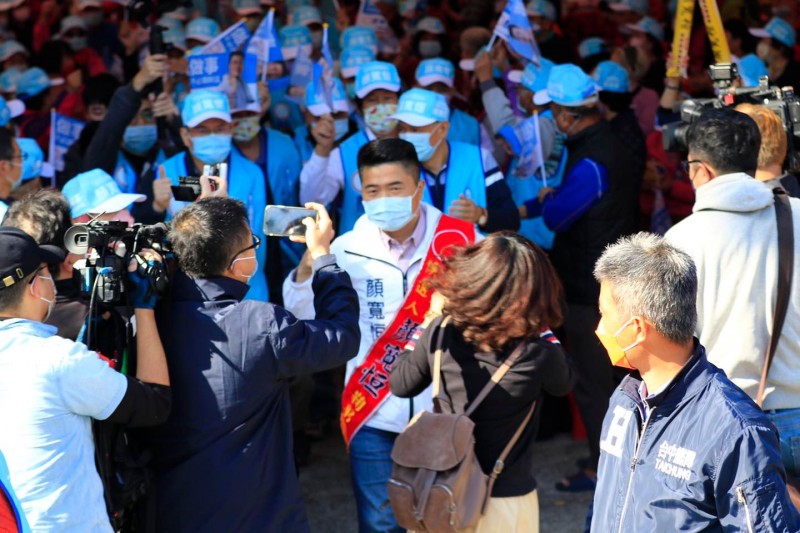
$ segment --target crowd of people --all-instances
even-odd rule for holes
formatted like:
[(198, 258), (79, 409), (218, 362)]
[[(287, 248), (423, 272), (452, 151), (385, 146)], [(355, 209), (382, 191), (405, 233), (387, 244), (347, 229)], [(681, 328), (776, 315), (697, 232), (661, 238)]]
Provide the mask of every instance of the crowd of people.
[[(482, 518), (467, 531), (539, 531), (535, 441), (546, 396), (570, 396), (586, 434), (587, 456), (555, 486), (564, 493), (594, 491), (586, 531), (701, 530), (800, 531), (800, 430), (800, 283), (791, 277), (800, 259), (800, 109), (800, 8), (796, 1), (716, 0), (733, 62), (732, 79), (714, 83), (707, 70), (716, 60), (699, 2), (684, 42), (685, 62), (670, 57), (679, 1), (512, 0), (253, 0), (133, 3), (92, 0), (0, 0), (0, 481), (0, 531), (308, 531), (298, 479), (313, 440), (336, 426), (346, 440), (359, 532), (403, 532), (390, 501), (397, 437), (424, 412), (468, 412), (474, 424), (475, 456), (492, 483)], [(274, 237), (264, 229), (266, 205), (313, 208), (303, 237)], [(195, 201), (176, 196), (188, 177), (200, 177)], [(505, 374), (483, 398), (482, 390), (501, 368)], [(93, 228), (81, 244), (76, 225)], [(142, 247), (138, 235), (163, 235)], [(92, 236), (117, 231), (108, 243)]]

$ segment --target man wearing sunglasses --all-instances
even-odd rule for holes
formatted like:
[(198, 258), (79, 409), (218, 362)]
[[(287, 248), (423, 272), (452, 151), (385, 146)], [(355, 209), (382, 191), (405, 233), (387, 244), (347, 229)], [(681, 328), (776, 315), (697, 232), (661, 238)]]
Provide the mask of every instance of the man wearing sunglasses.
[(232, 531), (304, 532), (309, 529), (293, 459), (289, 378), (340, 366), (357, 353), (360, 341), (358, 298), (346, 273), (338, 267), (329, 250), (333, 233), (332, 222), (322, 205), (305, 204), (318, 212), (317, 221), (305, 218), (307, 247), (312, 260), (315, 320), (300, 320), (280, 306), (261, 301), (244, 300), (252, 276), (260, 271), (257, 253), (265, 245), (253, 232), (244, 203), (230, 198), (210, 197), (191, 204), (175, 214), (169, 236), (179, 267), (173, 281), (172, 299), (158, 316), (176, 392), (170, 421), (146, 435), (153, 448), (157, 487), (157, 522), (163, 532)]

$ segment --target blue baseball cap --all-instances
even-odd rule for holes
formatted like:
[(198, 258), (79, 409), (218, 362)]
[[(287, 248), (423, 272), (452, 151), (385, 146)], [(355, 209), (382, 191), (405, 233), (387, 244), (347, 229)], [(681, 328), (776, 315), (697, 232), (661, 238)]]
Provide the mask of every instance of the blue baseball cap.
[(310, 54), (312, 50), (312, 38), (309, 30), (306, 26), (298, 25), (291, 25), (283, 27), (279, 31), (279, 38), (281, 46), (281, 51), (284, 59), (289, 60), (295, 59), (298, 54), (298, 49), (304, 49), (307, 54)]
[(528, 16), (539, 16), (551, 21), (555, 21), (557, 17), (555, 8), (552, 3), (547, 0), (530, 0), (526, 5), (526, 12)]
[(760, 78), (768, 76), (768, 70), (765, 64), (760, 58), (753, 54), (748, 54), (739, 59), (738, 64), (739, 74), (742, 79), (744, 87), (757, 87), (759, 83)]
[(427, 87), (438, 82), (443, 83), (449, 87), (454, 87), (455, 69), (453, 63), (448, 60), (440, 58), (433, 58), (421, 61), (418, 66), (415, 73), (415, 77), (418, 84), (423, 87)]
[(444, 96), (435, 92), (423, 89), (414, 88), (407, 91), (400, 96), (397, 112), (390, 117), (414, 127), (423, 127), (438, 122), (448, 121), (450, 114), (449, 106)]
[(593, 37), (586, 39), (579, 44), (578, 51), (580, 58), (583, 59), (594, 55), (608, 52), (608, 47), (606, 42), (602, 38), (596, 37)]
[(234, 0), (233, 7), (237, 14), (244, 16), (252, 14), (261, 14), (263, 11), (259, 0)]
[(577, 107), (598, 102), (598, 90), (594, 80), (574, 64), (560, 64), (551, 69), (546, 89), (538, 92), (534, 96), (534, 104), (539, 105), (545, 105), (551, 102), (567, 107)]
[(22, 157), (22, 171), (21, 180), (26, 181), (41, 176), (44, 160), (44, 154), (41, 148), (35, 140), (30, 138), (17, 138), (16, 140), (19, 146)]
[(220, 31), (220, 26), (216, 21), (210, 18), (200, 17), (189, 22), (186, 28), (186, 38), (191, 39), (205, 43), (209, 42), (219, 35)]
[(772, 38), (791, 48), (795, 47), (796, 39), (796, 32), (789, 22), (777, 17), (773, 17), (764, 28), (757, 28), (749, 30), (752, 35), (762, 38)]
[(0, 44), (0, 62), (6, 61), (13, 56), (19, 53), (21, 53), (27, 56), (30, 55), (27, 49), (23, 45), (18, 42), (14, 40), (10, 40)]
[(626, 27), (631, 30), (642, 32), (650, 35), (658, 40), (664, 40), (664, 32), (663, 27), (661, 24), (651, 17), (646, 16), (634, 24), (627, 24)]
[(396, 67), (390, 63), (379, 61), (374, 61), (360, 66), (356, 76), (356, 94), (358, 98), (362, 99), (367, 96), (370, 92), (381, 89), (393, 92), (400, 92), (401, 86), (400, 78)]
[(193, 90), (185, 97), (182, 103), (182, 110), (181, 115), (184, 126), (188, 128), (192, 128), (207, 120), (217, 118), (229, 123), (232, 121), (230, 112), (229, 101), (226, 95), (219, 91), (204, 89), (206, 90)]
[(290, 15), (291, 24), (296, 25), (303, 25), (307, 26), (311, 24), (322, 24), (322, 18), (319, 9), (313, 6), (303, 5), (304, 6), (299, 6), (293, 9)]
[(555, 65), (555, 63), (545, 58), (541, 58), (539, 67), (532, 63), (528, 63), (523, 71), (513, 70), (508, 73), (508, 78), (511, 82), (520, 84), (527, 89), (535, 93), (542, 90), (546, 89), (548, 79), (549, 79), (550, 72)]
[(317, 118), (328, 113), (345, 112), (349, 112), (350, 108), (344, 88), (341, 82), (338, 78), (333, 78), (334, 87), (332, 97), (333, 111), (329, 106), (326, 101), (324, 93), (321, 89), (319, 90), (313, 80), (307, 85), (305, 93), (305, 105), (309, 112)]
[(185, 52), (188, 47), (186, 41), (186, 34), (182, 22), (166, 15), (158, 19), (156, 24), (165, 28), (163, 35), (164, 43), (169, 44), (184, 51)]
[(6, 100), (0, 97), (0, 127), (7, 125), (12, 118), (15, 118), (23, 114), (26, 108), (24, 103), (20, 100)]
[(23, 71), (17, 81), (17, 96), (23, 101), (36, 96), (51, 87), (51, 82), (45, 71), (37, 67), (33, 67)]
[(145, 201), (146, 196), (141, 194), (130, 194), (122, 193), (114, 179), (102, 169), (94, 169), (77, 175), (66, 183), (62, 190), (70, 205), (72, 218), (74, 219), (86, 214), (114, 213), (125, 209), (133, 203)]
[(350, 47), (343, 49), (340, 59), (340, 69), (341, 75), (345, 78), (354, 78), (361, 66), (370, 62), (375, 61), (375, 52), (369, 48), (357, 46), (358, 47)]
[(649, 0), (621, 0), (618, 2), (609, 3), (609, 7), (614, 11), (620, 12), (631, 11), (637, 12), (643, 14), (647, 14), (649, 9)]
[(13, 67), (5, 70), (0, 76), (0, 92), (7, 93), (14, 93), (17, 89), (17, 82), (23, 71), (20, 67)]
[(614, 61), (603, 61), (597, 65), (592, 76), (602, 91), (617, 93), (627, 93), (630, 89), (630, 82), (627, 70)]
[(365, 47), (371, 49), (375, 55), (378, 50), (378, 40), (374, 31), (371, 27), (363, 26), (351, 26), (342, 33), (340, 40), (341, 48), (344, 49), (356, 47)]
[(428, 16), (426, 16), (419, 21), (416, 26), (416, 32), (424, 32), (436, 35), (440, 35), (445, 34), (445, 30), (444, 26), (442, 22), (439, 18)]

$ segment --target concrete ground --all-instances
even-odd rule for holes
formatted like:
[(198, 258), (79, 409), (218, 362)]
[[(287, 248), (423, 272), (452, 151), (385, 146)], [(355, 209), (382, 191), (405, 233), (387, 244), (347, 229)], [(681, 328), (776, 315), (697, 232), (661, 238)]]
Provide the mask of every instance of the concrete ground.
[[(341, 436), (335, 433), (327, 436), (323, 441), (314, 443), (310, 464), (301, 471), (300, 479), (310, 519), (312, 533), (357, 533), (357, 527), (355, 505), (352, 493), (348, 464)], [(538, 450), (536, 464), (540, 509), (540, 531), (544, 533), (565, 533), (582, 532), (588, 507), (592, 493), (567, 494), (556, 491), (553, 485), (567, 473), (574, 473), (577, 469), (575, 462), (587, 454), (586, 443), (577, 442), (562, 433), (551, 440), (536, 442), (534, 446)]]

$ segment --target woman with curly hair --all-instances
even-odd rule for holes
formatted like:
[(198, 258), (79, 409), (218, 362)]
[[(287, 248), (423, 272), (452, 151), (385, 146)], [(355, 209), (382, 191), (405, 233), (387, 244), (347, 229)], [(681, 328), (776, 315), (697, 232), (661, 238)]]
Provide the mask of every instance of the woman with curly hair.
[[(561, 325), (561, 285), (549, 260), (540, 248), (517, 233), (499, 232), (490, 235), (480, 243), (460, 250), (446, 260), (443, 274), (433, 281), (433, 286), (444, 299), (443, 316), (432, 319), (413, 347), (409, 346), (394, 365), (390, 380), (391, 392), (400, 397), (412, 397), (424, 391), (432, 382), (433, 357), (444, 317), (451, 317), (442, 332), (441, 396), (444, 411), (463, 413), (499, 367), (520, 344), (524, 345), (521, 355), (470, 417), (475, 423), (475, 451), (484, 472), (490, 474), (498, 457), (543, 391), (559, 396), (567, 395), (575, 380), (573, 368), (550, 328)], [(486, 513), (473, 531), (517, 531), (538, 532), (538, 502), (533, 466), (536, 419), (535, 415), (507, 456), (504, 469), (495, 482)]]

